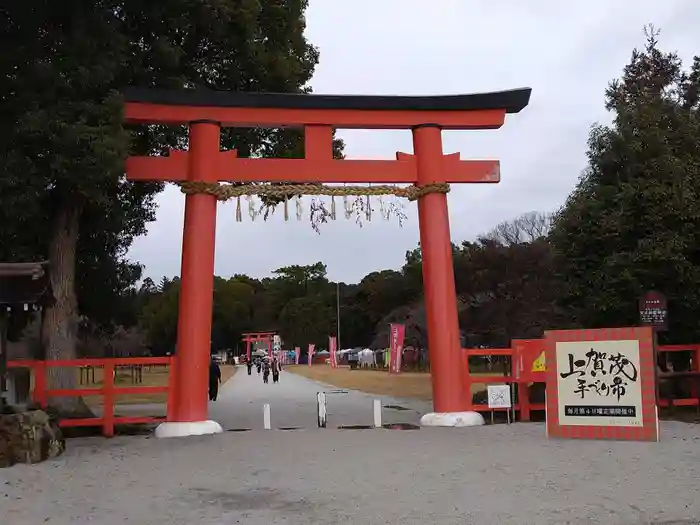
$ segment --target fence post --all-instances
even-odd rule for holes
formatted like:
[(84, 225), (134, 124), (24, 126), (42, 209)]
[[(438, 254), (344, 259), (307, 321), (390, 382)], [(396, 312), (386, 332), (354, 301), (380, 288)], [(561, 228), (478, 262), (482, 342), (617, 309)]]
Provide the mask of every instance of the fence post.
[(271, 429), (271, 415), (270, 404), (265, 404), (264, 403), (263, 408), (264, 429), (269, 430)]
[(47, 369), (45, 361), (35, 361), (33, 366), (34, 374), (34, 382), (33, 401), (45, 409), (47, 405), (48, 398), (47, 397)]
[(168, 422), (174, 422), (174, 413), (176, 404), (175, 399), (177, 394), (176, 390), (175, 375), (175, 371), (177, 360), (175, 356), (170, 358), (168, 374), (168, 388), (167, 395), (166, 418)]
[[(700, 346), (695, 346), (694, 350), (692, 353), (692, 361), (691, 365), (690, 370), (695, 372), (700, 371)], [(700, 395), (700, 389), (697, 381), (690, 381), (690, 393), (691, 397), (697, 399)], [(700, 406), (698, 406), (699, 411), (700, 410)]]
[(327, 424), (326, 398), (325, 392), (317, 392), (317, 402), (318, 424), (318, 428), (326, 428)]
[(374, 427), (377, 428), (382, 427), (382, 404), (381, 399), (374, 399), (373, 404)]
[(114, 411), (115, 397), (114, 390), (115, 368), (114, 362), (110, 360), (106, 360), (103, 369), (103, 436), (108, 437), (114, 437)]

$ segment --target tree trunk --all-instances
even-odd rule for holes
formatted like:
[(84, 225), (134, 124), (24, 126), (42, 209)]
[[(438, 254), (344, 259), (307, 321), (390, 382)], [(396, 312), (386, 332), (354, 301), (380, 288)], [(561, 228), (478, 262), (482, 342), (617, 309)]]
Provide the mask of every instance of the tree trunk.
[[(78, 309), (75, 282), (77, 245), (82, 207), (65, 203), (57, 211), (50, 234), (49, 247), (49, 274), (52, 296), (48, 301), (43, 313), (41, 332), (41, 338), (46, 360), (61, 360), (76, 359), (76, 342), (78, 323)], [(63, 415), (73, 417), (90, 417), (92, 412), (80, 397), (51, 397), (48, 404), (56, 409)], [(76, 388), (76, 367), (48, 367), (48, 389), (69, 389)]]

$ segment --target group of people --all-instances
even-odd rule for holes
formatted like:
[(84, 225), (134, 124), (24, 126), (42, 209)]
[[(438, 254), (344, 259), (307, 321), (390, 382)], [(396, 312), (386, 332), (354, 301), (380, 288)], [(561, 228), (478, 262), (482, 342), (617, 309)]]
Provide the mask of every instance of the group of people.
[[(247, 361), (248, 376), (252, 374), (252, 369), (255, 365), (258, 375), (262, 374), (264, 383), (269, 383), (269, 376), (272, 375), (273, 383), (278, 383), (282, 366), (277, 357), (270, 358), (268, 357), (258, 357)], [(212, 357), (210, 362), (209, 379), (209, 401), (216, 401), (218, 396), (218, 392), (222, 379), (220, 367), (216, 359)]]
[(248, 375), (252, 375), (252, 370), (255, 365), (258, 375), (262, 374), (264, 383), (269, 383), (269, 376), (272, 375), (273, 383), (279, 383), (279, 377), (282, 367), (277, 357), (276, 356), (271, 359), (268, 357), (257, 357), (248, 361), (247, 364)]

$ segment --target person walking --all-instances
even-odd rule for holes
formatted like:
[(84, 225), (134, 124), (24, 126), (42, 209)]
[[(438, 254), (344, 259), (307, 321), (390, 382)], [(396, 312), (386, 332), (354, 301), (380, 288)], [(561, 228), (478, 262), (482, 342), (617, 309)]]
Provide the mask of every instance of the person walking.
[(248, 375), (252, 375), (252, 370), (253, 364), (252, 360), (248, 360), (246, 364), (247, 364), (247, 367)]
[(221, 382), (221, 371), (219, 366), (215, 359), (212, 357), (210, 364), (209, 379), (209, 401), (216, 401), (218, 396), (218, 389)]
[(269, 383), (269, 377), (271, 369), (270, 363), (268, 359), (263, 362), (263, 380), (265, 384)]
[(281, 365), (277, 358), (275, 358), (272, 363), (272, 369), (273, 383), (278, 383), (279, 381), (279, 376), (281, 369)]

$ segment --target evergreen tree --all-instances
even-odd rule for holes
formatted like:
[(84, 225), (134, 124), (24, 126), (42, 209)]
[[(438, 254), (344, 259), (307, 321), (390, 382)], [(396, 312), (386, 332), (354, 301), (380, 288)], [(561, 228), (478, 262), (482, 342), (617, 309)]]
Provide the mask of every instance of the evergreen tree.
[[(123, 162), (128, 153), (151, 154), (185, 144), (185, 130), (154, 126), (129, 130), (122, 126), (121, 92), (126, 86), (292, 92), (306, 91), (319, 54), (304, 38), (306, 0), (279, 0), (263, 2), (170, 0), (79, 0), (69, 3), (38, 0), (6, 3), (0, 10), (1, 55), (0, 112), (4, 129), (0, 181), (0, 259), (9, 261), (49, 259), (53, 298), (44, 312), (42, 341), (48, 358), (74, 358), (79, 314), (107, 319), (114, 315), (113, 300), (140, 278), (140, 267), (123, 259), (134, 237), (145, 233), (146, 223), (154, 219), (154, 197), (163, 187), (158, 183), (130, 183), (124, 180)], [(243, 155), (281, 154), (298, 147), (298, 137), (285, 130), (227, 130), (222, 137), (223, 148), (237, 147)], [(51, 388), (71, 388), (75, 380), (72, 370), (53, 368)], [(55, 399), (54, 404), (67, 412), (85, 409), (73, 399)]]
[(590, 135), (588, 157), (589, 163), (576, 188), (555, 218), (550, 238), (556, 252), (556, 265), (566, 286), (562, 301), (564, 306), (571, 309), (578, 325), (590, 327), (638, 325), (637, 299), (647, 290), (659, 290), (668, 296), (672, 338), (675, 342), (696, 341), (700, 334), (700, 162), (700, 120), (698, 101), (700, 58), (696, 57), (689, 72), (685, 72), (678, 54), (662, 52), (658, 47), (658, 32), (648, 26), (646, 48), (634, 52), (620, 79), (611, 82), (606, 92), (606, 107), (614, 116), (611, 126), (594, 125)]

